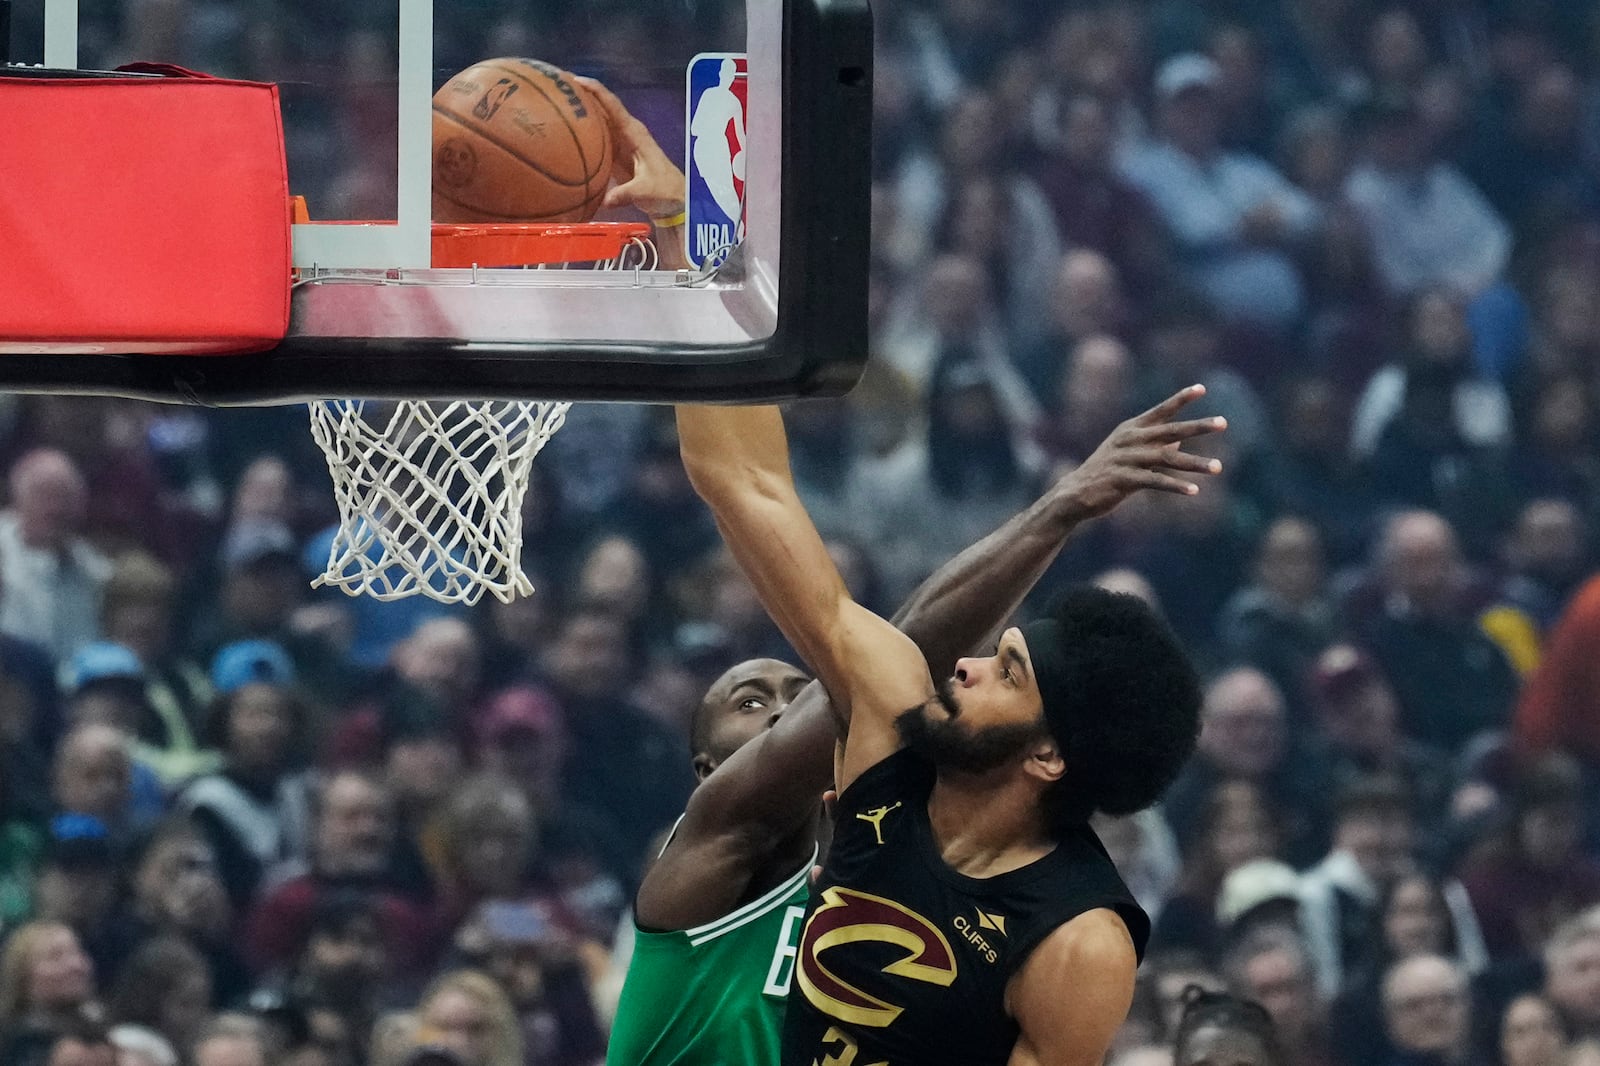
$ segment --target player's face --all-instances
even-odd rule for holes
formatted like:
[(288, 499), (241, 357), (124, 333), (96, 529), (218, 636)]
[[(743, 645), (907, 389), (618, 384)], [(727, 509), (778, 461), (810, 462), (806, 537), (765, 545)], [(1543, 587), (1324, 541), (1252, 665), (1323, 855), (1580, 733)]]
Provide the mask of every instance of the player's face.
[(994, 656), (959, 660), (954, 675), (941, 685), (935, 698), (902, 714), (896, 724), (903, 743), (922, 753), (942, 769), (965, 774), (987, 774), (1020, 759), (1047, 739), (1040, 699), (1022, 633), (1014, 628), (1003, 634)]
[(714, 684), (706, 699), (713, 703), (711, 727), (708, 736), (708, 754), (720, 763), (762, 732), (773, 726), (810, 679), (795, 667), (777, 660), (761, 659), (741, 664), (728, 672)]
[(1027, 645), (1021, 630), (1013, 626), (1002, 634), (993, 655), (958, 660), (954, 673), (944, 687), (943, 698), (930, 706), (936, 714), (941, 711), (975, 729), (998, 725), (1038, 725), (1042, 715), (1042, 699), (1034, 677)]

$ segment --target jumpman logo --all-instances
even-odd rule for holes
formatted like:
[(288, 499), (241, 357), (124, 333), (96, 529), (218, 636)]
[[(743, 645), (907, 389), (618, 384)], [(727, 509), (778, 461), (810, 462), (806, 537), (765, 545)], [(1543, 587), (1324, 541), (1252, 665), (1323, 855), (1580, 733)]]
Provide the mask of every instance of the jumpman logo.
[(891, 806), (885, 806), (872, 809), (866, 812), (856, 814), (855, 818), (871, 823), (874, 829), (877, 844), (881, 846), (884, 842), (882, 835), (881, 822), (892, 811), (899, 808), (902, 804), (898, 801)]

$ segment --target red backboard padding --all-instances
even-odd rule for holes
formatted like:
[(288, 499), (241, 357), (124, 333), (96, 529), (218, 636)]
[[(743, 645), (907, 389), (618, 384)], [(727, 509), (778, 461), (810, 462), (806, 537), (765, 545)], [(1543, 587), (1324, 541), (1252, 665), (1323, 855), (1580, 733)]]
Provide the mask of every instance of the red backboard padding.
[(169, 68), (147, 68), (172, 77), (0, 77), (0, 353), (76, 353), (223, 354), (265, 350), (282, 340), (288, 328), (291, 256), (286, 166), (277, 86), (224, 80)]

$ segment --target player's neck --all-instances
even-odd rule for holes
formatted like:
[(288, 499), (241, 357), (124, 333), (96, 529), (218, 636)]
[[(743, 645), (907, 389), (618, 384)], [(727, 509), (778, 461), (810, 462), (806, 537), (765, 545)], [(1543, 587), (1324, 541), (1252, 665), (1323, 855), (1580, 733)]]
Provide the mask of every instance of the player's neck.
[(1024, 781), (1014, 779), (997, 785), (993, 777), (974, 777), (941, 773), (928, 800), (928, 812), (935, 844), (946, 864), (961, 874), (977, 878), (997, 876), (1029, 864), (1053, 850), (1055, 845), (1041, 812), (1037, 792)]

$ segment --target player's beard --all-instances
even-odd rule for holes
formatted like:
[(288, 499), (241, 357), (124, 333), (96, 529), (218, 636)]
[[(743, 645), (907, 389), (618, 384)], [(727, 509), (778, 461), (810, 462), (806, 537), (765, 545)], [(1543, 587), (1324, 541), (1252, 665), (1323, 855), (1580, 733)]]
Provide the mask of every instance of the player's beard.
[[(1011, 723), (968, 729), (961, 723), (959, 709), (946, 682), (940, 685), (935, 698), (928, 703), (902, 712), (896, 719), (896, 727), (901, 740), (908, 748), (931, 761), (937, 769), (961, 774), (980, 775), (989, 773), (1020, 757), (1029, 747), (1040, 739), (1039, 726), (1032, 724)], [(946, 713), (942, 715), (928, 713), (935, 703)]]

